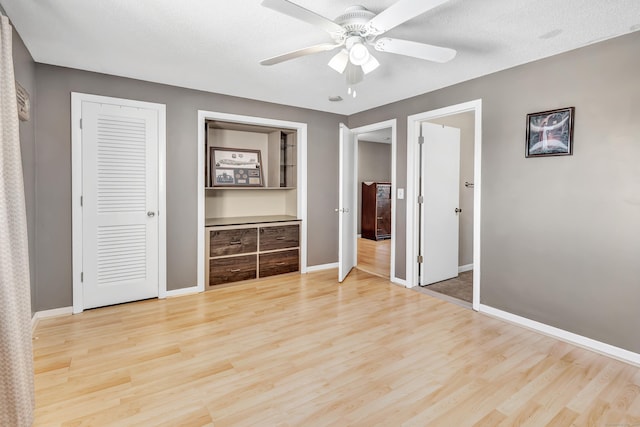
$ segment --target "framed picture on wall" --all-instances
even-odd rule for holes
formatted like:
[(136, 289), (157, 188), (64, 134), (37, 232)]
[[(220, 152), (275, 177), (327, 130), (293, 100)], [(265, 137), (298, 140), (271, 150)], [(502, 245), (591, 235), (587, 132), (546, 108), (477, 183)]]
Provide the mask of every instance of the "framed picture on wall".
[(213, 187), (263, 187), (263, 176), (260, 150), (242, 149), (219, 147), (210, 147), (210, 165), (211, 183)]
[(526, 139), (526, 157), (544, 157), (549, 156), (572, 155), (573, 149), (573, 144), (574, 106), (565, 108), (529, 114), (527, 116)]

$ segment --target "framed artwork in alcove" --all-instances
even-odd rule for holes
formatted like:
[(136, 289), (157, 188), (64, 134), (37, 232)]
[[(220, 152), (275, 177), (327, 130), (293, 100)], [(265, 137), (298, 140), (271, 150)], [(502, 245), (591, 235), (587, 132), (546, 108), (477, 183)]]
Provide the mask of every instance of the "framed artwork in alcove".
[(260, 150), (243, 149), (220, 147), (210, 147), (210, 165), (211, 183), (213, 187), (263, 187), (263, 176)]

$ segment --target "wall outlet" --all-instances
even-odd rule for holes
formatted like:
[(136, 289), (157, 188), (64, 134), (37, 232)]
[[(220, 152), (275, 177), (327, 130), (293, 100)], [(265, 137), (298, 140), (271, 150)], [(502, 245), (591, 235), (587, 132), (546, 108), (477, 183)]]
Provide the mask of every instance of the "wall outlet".
[(397, 191), (397, 198), (400, 199), (404, 199), (404, 188), (398, 188)]

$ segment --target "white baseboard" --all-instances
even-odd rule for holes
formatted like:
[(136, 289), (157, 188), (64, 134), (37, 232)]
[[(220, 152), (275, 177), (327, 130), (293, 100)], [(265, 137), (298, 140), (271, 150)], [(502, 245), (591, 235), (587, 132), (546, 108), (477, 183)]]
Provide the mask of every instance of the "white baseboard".
[(339, 263), (337, 262), (335, 263), (331, 263), (319, 265), (312, 266), (308, 266), (306, 270), (308, 271), (306, 272), (312, 272), (325, 270), (337, 268), (339, 267)]
[(168, 290), (166, 293), (166, 297), (175, 297), (193, 294), (200, 292), (197, 285), (192, 287), (184, 288), (173, 290)]
[(395, 277), (390, 279), (391, 282), (396, 284), (401, 285), (408, 288), (409, 286), (407, 281), (406, 280)]
[(61, 308), (53, 309), (36, 312), (33, 314), (31, 322), (32, 327), (32, 331), (34, 331), (40, 319), (69, 315), (73, 314), (73, 307), (63, 307)]
[(466, 264), (468, 265), (463, 265), (458, 267), (458, 272), (460, 273), (469, 271), (473, 270), (473, 264)]
[(640, 366), (640, 354), (586, 337), (542, 323), (504, 311), (486, 305), (480, 304), (479, 312), (523, 327), (558, 339), (578, 346), (610, 357), (636, 366)]

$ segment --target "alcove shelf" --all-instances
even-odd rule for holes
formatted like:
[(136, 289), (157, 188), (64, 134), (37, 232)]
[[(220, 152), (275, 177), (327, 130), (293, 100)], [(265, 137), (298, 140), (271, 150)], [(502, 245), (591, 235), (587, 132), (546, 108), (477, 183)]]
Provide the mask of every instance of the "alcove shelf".
[[(235, 189), (257, 188), (264, 189), (295, 189), (297, 185), (297, 133), (293, 130), (209, 120), (205, 122), (206, 132), (205, 157), (206, 161), (205, 188), (210, 189), (228, 188)], [(255, 169), (249, 168), (243, 172), (240, 168), (231, 164), (221, 162), (238, 162), (233, 151), (238, 150), (237, 155), (241, 157), (248, 150), (254, 153), (259, 152), (259, 166)], [(233, 159), (223, 159), (219, 161), (213, 162), (213, 150), (219, 155), (232, 155)], [(252, 175), (249, 171), (259, 171), (260, 177), (260, 184), (251, 180), (258, 181), (256, 175)]]
[[(205, 186), (205, 218), (223, 222), (228, 218), (285, 216), (289, 221), (298, 219), (297, 158), (298, 153), (297, 140), (297, 130), (251, 124), (228, 122), (217, 120), (205, 120), (205, 157), (206, 161)], [(221, 152), (238, 150), (238, 155), (249, 150), (260, 153), (259, 159), (260, 163), (259, 167), (262, 185), (250, 185), (238, 175), (243, 173), (241, 169), (247, 169), (235, 166), (231, 163), (215, 163), (212, 152), (219, 148)], [(213, 185), (216, 180), (216, 172), (221, 177), (234, 180), (233, 185)]]
[(286, 222), (299, 221), (295, 216), (283, 215), (265, 215), (263, 216), (228, 217), (224, 218), (209, 218), (205, 220), (205, 226), (228, 226), (252, 224)]
[(249, 190), (258, 191), (285, 190), (296, 190), (296, 187), (205, 187), (205, 190), (210, 191), (244, 191)]

